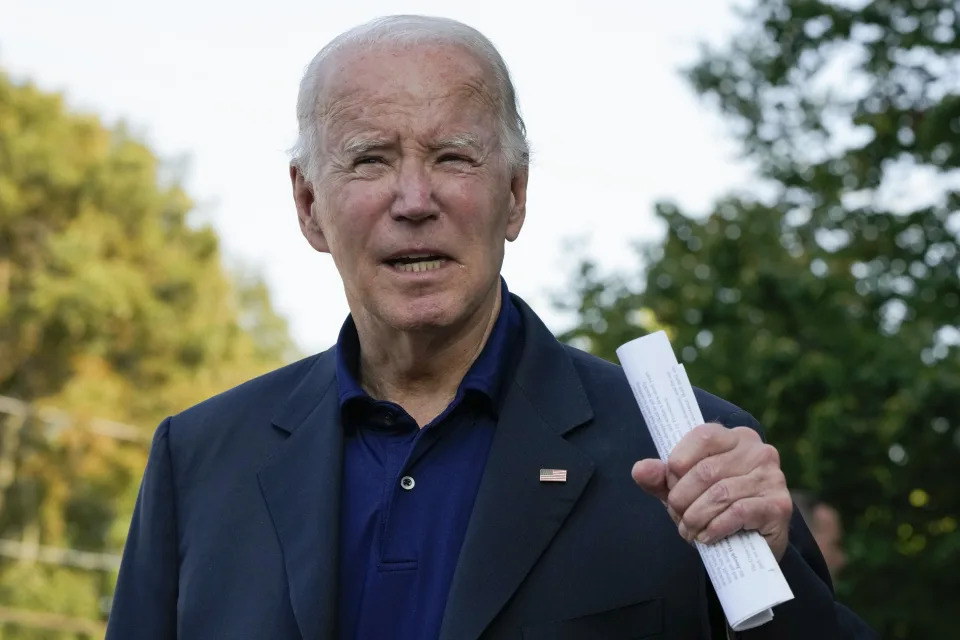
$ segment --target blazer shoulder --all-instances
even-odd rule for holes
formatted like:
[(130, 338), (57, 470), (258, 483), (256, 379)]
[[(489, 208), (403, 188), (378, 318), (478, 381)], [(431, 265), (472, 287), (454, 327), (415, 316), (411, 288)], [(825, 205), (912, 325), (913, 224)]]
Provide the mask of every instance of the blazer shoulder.
[(629, 387), (621, 366), (592, 354), (569, 345), (564, 344), (563, 347), (573, 363), (585, 386), (597, 386), (608, 389), (608, 385), (613, 385), (612, 391), (621, 392), (629, 392)]
[(750, 413), (737, 405), (697, 387), (694, 387), (694, 392), (701, 410), (705, 422), (716, 422), (728, 427), (741, 426), (748, 426), (759, 430), (760, 424)]
[[(592, 401), (613, 402), (618, 404), (626, 398), (631, 403), (636, 403), (620, 365), (568, 345), (564, 346), (580, 376), (583, 384)], [(694, 385), (693, 390), (704, 418), (708, 422), (717, 422), (729, 427), (743, 425), (759, 429), (759, 423), (749, 412), (730, 402)]]
[(589, 353), (568, 345), (563, 345), (573, 365), (595, 415), (601, 423), (608, 418), (612, 418), (616, 421), (625, 416), (639, 416), (639, 408), (621, 366)]
[(326, 360), (333, 358), (332, 349), (305, 358), (259, 376), (209, 398), (178, 413), (170, 418), (171, 439), (184, 443), (196, 437), (209, 437), (219, 428), (234, 428), (244, 423), (270, 421), (277, 408), (283, 405), (292, 392), (314, 367), (323, 366)]

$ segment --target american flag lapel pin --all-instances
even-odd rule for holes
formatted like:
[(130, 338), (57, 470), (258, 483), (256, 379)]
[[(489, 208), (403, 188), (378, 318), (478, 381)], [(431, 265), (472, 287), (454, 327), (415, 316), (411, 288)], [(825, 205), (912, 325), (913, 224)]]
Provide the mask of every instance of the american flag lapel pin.
[(539, 472), (539, 478), (540, 482), (558, 482), (562, 483), (567, 481), (567, 469), (550, 469), (542, 468)]

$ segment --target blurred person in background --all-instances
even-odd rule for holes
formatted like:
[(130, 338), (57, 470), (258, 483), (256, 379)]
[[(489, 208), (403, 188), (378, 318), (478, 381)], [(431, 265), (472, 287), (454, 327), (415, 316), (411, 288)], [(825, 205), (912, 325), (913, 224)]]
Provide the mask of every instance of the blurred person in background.
[(831, 576), (835, 580), (841, 571), (847, 563), (847, 558), (843, 548), (843, 530), (839, 512), (832, 506), (810, 493), (796, 490), (791, 492), (794, 504), (808, 526), (820, 550)]
[[(157, 430), (129, 534), (108, 627), (109, 640), (318, 639), (722, 638), (731, 636), (692, 540), (711, 543), (746, 528), (761, 533), (796, 597), (777, 607), (773, 621), (735, 636), (746, 639), (872, 638), (872, 633), (835, 599), (816, 544), (792, 504), (776, 449), (762, 440), (756, 420), (733, 404), (696, 390), (702, 413), (713, 420), (683, 437), (666, 464), (661, 462), (621, 368), (561, 343), (500, 277), (506, 242), (517, 239), (525, 218), (529, 153), (515, 93), (505, 63), (488, 39), (467, 25), (440, 18), (397, 16), (374, 21), (340, 35), (314, 58), (302, 80), (297, 109), (300, 135), (289, 170), (300, 229), (314, 250), (332, 255), (351, 310), (335, 347), (235, 388), (165, 420)], [(616, 149), (616, 137), (604, 134), (605, 163), (628, 163), (632, 151)], [(629, 127), (629, 112), (618, 111), (616, 117)]]

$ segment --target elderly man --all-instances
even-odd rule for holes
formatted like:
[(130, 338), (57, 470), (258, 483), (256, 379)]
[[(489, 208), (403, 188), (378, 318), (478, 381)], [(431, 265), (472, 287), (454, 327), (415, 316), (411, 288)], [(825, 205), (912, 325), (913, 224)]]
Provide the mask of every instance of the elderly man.
[(500, 275), (505, 242), (516, 240), (525, 218), (528, 150), (506, 66), (487, 38), (465, 25), (442, 19), (402, 16), (378, 20), (341, 35), (321, 51), (307, 69), (297, 102), (300, 134), (290, 171), (300, 228), (313, 249), (330, 254), (342, 278), (350, 311), (335, 348), (242, 385), (164, 421), (157, 430), (129, 536), (109, 624), (108, 639), (442, 639), (710, 638), (728, 633), (700, 560), (688, 540), (716, 540), (746, 527), (763, 533), (797, 598), (777, 608), (775, 620), (742, 638), (836, 638), (870, 634), (863, 626), (844, 637), (839, 620), (853, 616), (834, 602), (829, 577), (807, 529), (791, 515), (791, 503), (775, 449), (761, 441), (754, 418), (723, 400), (697, 391), (703, 414), (717, 423), (701, 426), (678, 445), (668, 465), (661, 464), (620, 368), (558, 343), (529, 307), (510, 293)]

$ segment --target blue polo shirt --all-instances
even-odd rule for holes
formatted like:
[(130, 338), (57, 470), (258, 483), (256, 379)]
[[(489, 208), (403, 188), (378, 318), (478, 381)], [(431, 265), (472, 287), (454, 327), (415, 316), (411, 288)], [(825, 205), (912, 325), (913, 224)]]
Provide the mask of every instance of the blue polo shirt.
[(419, 640), (438, 637), (448, 593), (494, 433), (501, 402), (516, 363), (523, 332), (521, 314), (511, 300), (505, 282), (501, 281), (502, 307), (485, 346), (464, 377), (450, 406), (421, 430), (405, 410), (397, 404), (373, 399), (358, 385), (359, 342), (352, 318), (346, 320), (337, 343), (337, 380), (345, 442), (341, 501), (339, 635), (342, 640), (365, 640), (382, 638)]

